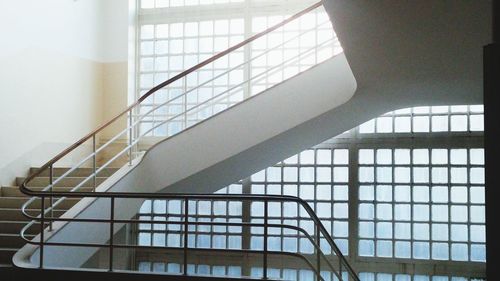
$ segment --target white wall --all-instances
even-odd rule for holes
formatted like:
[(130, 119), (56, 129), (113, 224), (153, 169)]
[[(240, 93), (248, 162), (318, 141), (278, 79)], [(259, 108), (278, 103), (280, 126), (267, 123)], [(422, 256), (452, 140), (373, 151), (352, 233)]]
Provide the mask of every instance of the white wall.
[[(124, 107), (122, 102), (115, 102), (122, 97), (126, 105), (127, 95), (127, 86), (126, 75), (119, 74), (127, 72), (128, 0), (18, 0), (14, 1), (0, 0), (0, 35), (0, 138), (0, 184), (10, 184), (15, 177), (25, 174), (29, 166), (43, 164), (65, 147), (83, 136), (99, 125), (110, 112), (117, 112), (116, 107)], [(119, 97), (113, 97), (112, 102), (104, 103), (110, 100), (107, 95), (111, 92)]]

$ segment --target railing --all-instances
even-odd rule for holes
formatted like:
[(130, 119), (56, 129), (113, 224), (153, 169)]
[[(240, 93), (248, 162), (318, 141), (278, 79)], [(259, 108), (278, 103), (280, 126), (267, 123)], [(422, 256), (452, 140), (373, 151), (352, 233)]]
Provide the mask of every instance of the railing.
[[(76, 247), (107, 248), (109, 252), (108, 257), (108, 266), (105, 270), (114, 271), (114, 255), (115, 249), (154, 249), (181, 250), (183, 259), (183, 274), (188, 275), (188, 260), (192, 251), (207, 251), (231, 253), (262, 254), (263, 279), (268, 279), (269, 255), (277, 255), (295, 257), (302, 261), (314, 274), (316, 280), (326, 280), (321, 274), (326, 271), (331, 273), (338, 280), (350, 280), (359, 281), (358, 277), (345, 258), (322, 223), (308, 203), (299, 198), (290, 196), (254, 195), (189, 194), (126, 193), (86, 192), (52, 192), (49, 196), (62, 196), (70, 198), (80, 197), (101, 198), (109, 200), (109, 219), (95, 218), (90, 219), (76, 218), (59, 218), (48, 215), (45, 209), (45, 203), (49, 195), (45, 194), (39, 194), (41, 202), (40, 211), (40, 216), (34, 216), (29, 214), (23, 209), (26, 216), (33, 220), (21, 230), (21, 236), (27, 243), (39, 246), (39, 267), (44, 269), (44, 250), (50, 246)], [(199, 225), (219, 226), (256, 227), (263, 228), (263, 250), (243, 249), (199, 249), (188, 246), (189, 236), (197, 232), (190, 230), (190, 226), (201, 226)], [(263, 202), (263, 223), (247, 222), (194, 221), (197, 215), (190, 213), (190, 203), (199, 201), (204, 200), (222, 202)], [(177, 225), (181, 228), (182, 240), (182, 247), (163, 247), (115, 243), (115, 237), (117, 229), (116, 225), (129, 224), (147, 224), (156, 225)], [(183, 210), (180, 221), (167, 221), (132, 219), (117, 219), (115, 213), (116, 200), (138, 199), (161, 200), (178, 200), (182, 202)], [(96, 243), (60, 242), (46, 241), (44, 227), (51, 222), (62, 222), (75, 224), (80, 223), (103, 223), (108, 225), (109, 232), (108, 243)], [(298, 232), (309, 241), (313, 248), (312, 259), (299, 252), (275, 251), (270, 251), (268, 245), (270, 230), (275, 228), (293, 230)], [(294, 203), (308, 214), (314, 225), (314, 233), (309, 233), (301, 227), (291, 225), (270, 223), (269, 202)], [(33, 227), (40, 227), (40, 239), (28, 239), (25, 234)], [(347, 272), (347, 278), (342, 274)]]
[[(346, 271), (353, 280), (359, 280), (336, 245), (311, 208), (303, 201), (295, 197), (197, 195), (176, 195), (141, 193), (126, 193), (96, 192), (98, 175), (112, 164), (121, 159), (126, 158), (129, 165), (138, 155), (138, 145), (154, 130), (166, 125), (182, 122), (184, 130), (195, 124), (190, 121), (201, 112), (212, 110), (212, 115), (203, 117), (206, 119), (259, 93), (252, 90), (252, 86), (272, 75), (280, 75), (284, 81), (313, 65), (304, 66), (300, 63), (305, 59), (317, 63), (333, 55), (334, 36), (322, 38), (313, 46), (270, 66), (266, 69), (227, 85), (224, 90), (195, 104), (189, 104), (190, 96), (196, 94), (204, 86), (216, 83), (220, 79), (228, 79), (231, 74), (237, 71), (248, 71), (253, 63), (269, 55), (272, 51), (285, 49), (287, 45), (306, 36), (320, 27), (331, 25), (328, 18), (314, 24), (310, 29), (303, 30), (292, 36), (283, 36), (282, 41), (236, 65), (230, 67), (227, 71), (215, 72), (214, 76), (194, 86), (190, 86), (190, 75), (196, 75), (205, 68), (226, 58), (238, 50), (264, 39), (274, 31), (278, 31), (295, 21), (300, 21), (303, 16), (313, 12), (323, 5), (319, 2), (276, 25), (180, 73), (151, 89), (125, 110), (63, 151), (33, 173), (29, 175), (20, 187), (22, 192), (33, 197), (24, 204), (22, 209), (25, 216), (33, 220), (22, 230), (22, 236), (28, 243), (38, 245), (40, 252), (40, 268), (44, 267), (44, 248), (50, 246), (105, 247), (110, 248), (109, 269), (113, 271), (113, 248), (140, 249), (146, 246), (126, 245), (114, 243), (113, 236), (116, 224), (127, 223), (146, 223), (143, 221), (114, 219), (115, 199), (181, 199), (187, 207), (190, 201), (202, 198), (213, 200), (255, 200), (264, 202), (266, 209), (265, 223), (259, 225), (265, 229), (266, 238), (270, 227), (290, 228), (294, 226), (273, 225), (268, 223), (267, 207), (269, 202), (281, 202), (288, 201), (295, 202), (305, 208), (315, 223), (315, 234), (306, 234), (302, 228), (294, 227), (297, 231), (302, 232), (314, 246), (316, 259), (313, 263), (299, 253), (280, 253), (298, 257), (314, 270), (317, 280), (323, 280), (320, 274), (322, 268), (329, 268), (336, 273), (338, 279), (343, 280), (340, 272)], [(109, 224), (109, 244), (62, 243), (48, 242), (44, 229), (47, 224), (52, 231), (53, 222), (77, 223), (92, 222)], [(57, 218), (53, 216), (53, 210), (67, 198), (84, 198), (82, 197), (110, 199), (110, 219), (97, 219)], [(54, 192), (53, 187), (61, 185), (64, 179), (70, 176), (80, 167), (91, 167), (92, 173), (67, 192)], [(148, 104), (149, 100), (157, 92), (182, 84), (182, 94), (175, 96), (160, 104)], [(54, 177), (54, 168), (66, 158), (79, 157), (81, 153), (85, 156), (59, 177)], [(98, 166), (98, 156), (124, 139), (128, 140), (125, 147), (112, 154), (109, 160)], [(49, 184), (39, 192), (29, 188), (31, 182), (37, 177), (48, 171)], [(180, 102), (185, 109), (156, 122), (154, 118)], [(321, 252), (322, 243), (321, 239), (325, 240), (338, 260), (338, 267), (333, 266), (332, 259)], [(25, 231), (39, 224), (40, 230), (39, 240), (28, 240), (25, 236)], [(264, 278), (267, 278), (268, 255), (274, 253), (265, 246), (263, 252)], [(124, 123), (127, 125), (102, 145), (97, 145), (100, 140)], [(35, 209), (32, 204), (41, 199), (40, 215), (30, 215), (27, 210)], [(141, 130), (141, 123), (152, 120), (155, 122), (149, 129)], [(188, 220), (189, 213), (186, 209), (184, 227), (197, 224)], [(318, 58), (318, 52), (332, 50), (329, 55)], [(90, 186), (94, 192), (82, 192), (83, 186)], [(222, 100), (227, 101), (224, 108), (215, 108)], [(189, 248), (184, 244), (184, 258), (188, 257)], [(257, 225), (246, 222), (239, 225), (248, 227)], [(290, 73), (286, 70), (291, 67), (299, 70)], [(190, 235), (186, 227), (183, 235)]]

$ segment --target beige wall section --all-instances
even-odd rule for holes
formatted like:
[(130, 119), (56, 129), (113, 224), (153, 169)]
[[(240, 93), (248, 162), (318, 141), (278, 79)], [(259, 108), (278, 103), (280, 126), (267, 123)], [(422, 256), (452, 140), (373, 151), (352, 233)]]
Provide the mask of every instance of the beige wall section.
[(0, 178), (3, 184), (7, 184), (21, 171), (31, 165), (39, 165), (48, 160), (65, 146), (83, 136), (102, 122), (103, 78), (103, 65), (97, 62), (38, 48), (30, 48), (0, 59), (0, 127), (1, 131), (0, 144)]
[[(126, 107), (128, 94), (127, 81), (127, 66), (129, 22), (129, 3), (125, 0), (86, 0), (82, 1), (68, 0), (18, 0), (14, 1), (0, 1), (0, 10), (4, 12), (0, 20), (0, 111), (0, 184), (4, 185), (11, 184), (16, 176), (21, 176), (28, 172), (28, 167), (40, 165)], [(75, 162), (76, 158), (68, 157), (61, 165)], [(111, 131), (100, 136), (104, 139)]]
[[(128, 86), (127, 82), (128, 74), (128, 66), (127, 62), (119, 62), (117, 63), (109, 63), (103, 64), (103, 96), (102, 109), (104, 122), (111, 119), (124, 110), (127, 106), (127, 96)], [(124, 116), (116, 121), (99, 135), (100, 143), (102, 144), (124, 131), (128, 124), (127, 116)], [(125, 146), (128, 138), (128, 132), (119, 136), (119, 139), (110, 144), (107, 149), (98, 155), (98, 163), (103, 164)], [(123, 164), (123, 158), (111, 164), (113, 166), (118, 166)]]

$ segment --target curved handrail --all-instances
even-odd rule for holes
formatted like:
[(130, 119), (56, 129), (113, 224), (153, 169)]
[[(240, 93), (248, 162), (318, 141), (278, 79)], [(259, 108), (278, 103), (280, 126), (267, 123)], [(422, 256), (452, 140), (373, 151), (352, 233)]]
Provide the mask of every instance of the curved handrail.
[[(140, 199), (171, 199), (186, 200), (193, 199), (222, 200), (233, 200), (238, 201), (245, 200), (269, 202), (294, 202), (304, 208), (334, 252), (342, 262), (350, 276), (356, 281), (359, 281), (357, 274), (350, 265), (324, 226), (319, 218), (309, 204), (304, 200), (298, 197), (283, 195), (252, 195), (240, 194), (236, 195), (228, 194), (185, 194), (177, 193), (173, 194), (145, 193), (104, 192), (80, 192), (76, 193), (70, 192), (51, 192), (50, 196), (74, 198), (86, 197), (95, 198), (104, 198), (113, 200), (117, 198)], [(29, 216), (23, 207), (23, 214), (33, 220), (23, 228), (22, 233), (23, 233), (38, 221), (39, 222), (46, 220), (84, 222), (110, 222), (110, 219), (97, 219), (51, 218), (37, 217)], [(48, 195), (43, 192), (31, 192), (29, 195), (41, 197), (43, 202)], [(155, 220), (155, 224), (164, 223)], [(113, 220), (113, 222), (118, 222), (118, 220)]]
[(322, 0), (302, 11), (279, 23), (243, 41), (188, 69), (161, 83), (154, 87), (129, 106), (123, 111), (76, 142), (51, 159), (36, 171), (30, 174), (25, 180), (21, 186), (21, 190), (26, 190), (29, 182), (44, 171), (51, 167), (55, 163), (87, 141), (125, 115), (132, 112), (132, 110), (150, 96), (165, 87), (177, 81), (191, 73), (242, 47), (256, 40), (269, 33), (282, 27), (288, 23), (293, 21), (321, 6), (322, 6)]

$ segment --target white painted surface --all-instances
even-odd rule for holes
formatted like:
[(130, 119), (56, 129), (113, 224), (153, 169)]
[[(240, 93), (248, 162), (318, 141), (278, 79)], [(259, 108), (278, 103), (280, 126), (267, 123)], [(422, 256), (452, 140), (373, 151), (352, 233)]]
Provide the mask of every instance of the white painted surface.
[[(244, 173), (252, 173), (255, 168), (295, 150), (300, 146), (310, 147), (312, 143), (321, 142), (323, 128), (327, 125), (321, 116), (348, 101), (353, 95), (356, 89), (356, 83), (343, 54), (341, 54), (317, 66), (207, 120), (178, 135), (164, 141), (149, 150), (142, 160), (122, 177), (113, 177), (115, 182), (108, 181), (106, 189), (123, 192), (159, 192), (168, 186), (207, 169), (216, 176), (208, 178), (202, 177), (203, 184), (198, 185), (199, 178), (190, 179), (190, 183), (174, 189), (168, 187), (167, 191), (188, 192), (212, 192), (224, 185), (232, 182)], [(68, 223), (48, 240), (52, 241), (105, 243), (109, 236), (109, 226), (100, 224), (86, 224)], [(96, 249), (73, 249), (52, 247), (45, 250), (47, 266), (66, 267), (80, 267), (94, 254)], [(77, 215), (81, 218), (96, 218), (108, 213), (110, 201), (105, 199), (99, 199), (87, 206), (79, 205), (82, 211)], [(143, 200), (117, 200), (114, 212), (122, 219), (128, 219), (135, 216)], [(252, 150), (257, 145), (270, 152), (252, 154), (260, 160), (254, 161), (246, 157), (245, 152)], [(308, 127), (319, 133), (302, 135), (302, 130), (297, 130), (305, 121), (315, 124)], [(277, 145), (275, 138), (284, 134), (291, 134)], [(240, 164), (226, 166), (227, 159), (232, 159)], [(26, 260), (24, 252), (15, 256), (21, 261)], [(31, 261), (36, 264), (36, 253)]]

